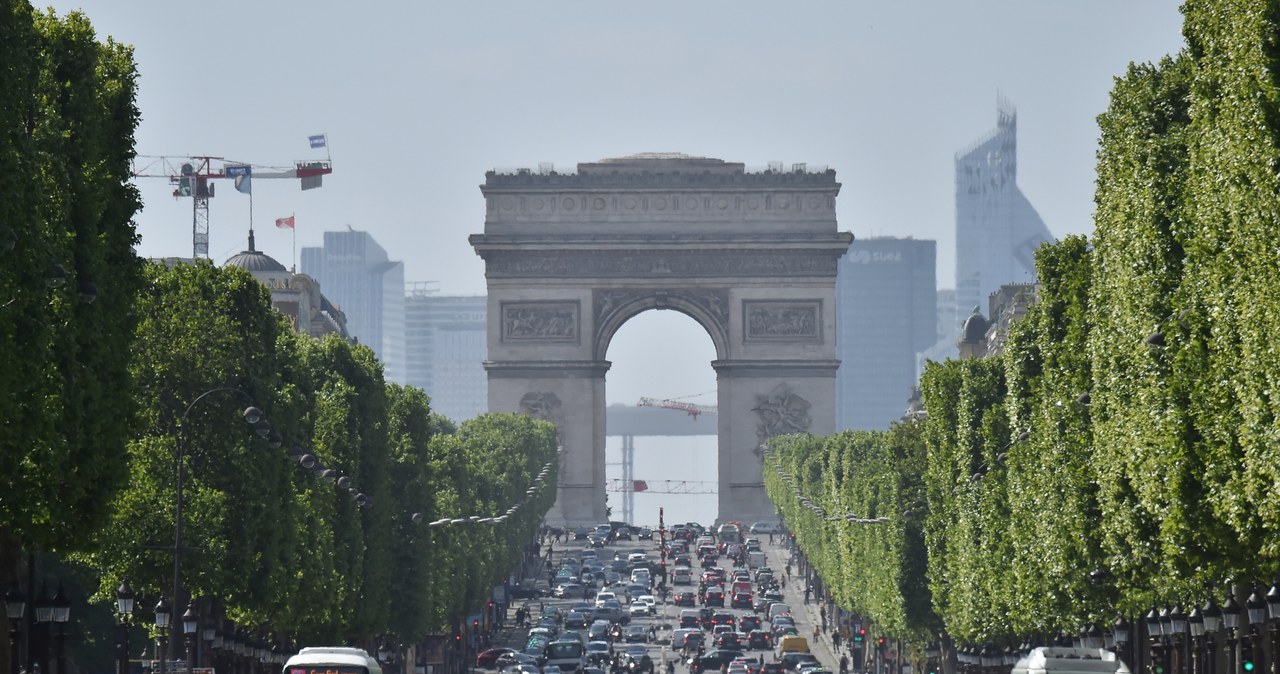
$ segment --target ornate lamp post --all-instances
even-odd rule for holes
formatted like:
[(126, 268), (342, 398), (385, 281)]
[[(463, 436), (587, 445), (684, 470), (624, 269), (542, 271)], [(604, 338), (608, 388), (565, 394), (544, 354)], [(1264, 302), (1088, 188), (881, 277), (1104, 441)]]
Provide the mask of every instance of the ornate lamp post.
[(192, 674), (195, 664), (197, 631), (199, 626), (199, 620), (193, 603), (189, 603), (187, 608), (182, 617), (182, 627), (187, 650), (186, 655), (186, 660), (187, 674)]
[(1169, 621), (1170, 646), (1176, 660), (1172, 669), (1186, 674), (1190, 674), (1190, 639), (1187, 633), (1187, 618), (1180, 605), (1175, 605), (1168, 615)]
[(130, 670), (129, 661), (130, 648), (129, 641), (129, 631), (130, 621), (135, 605), (135, 596), (126, 579), (122, 581), (116, 592), (117, 606), (117, 612), (120, 622), (117, 632), (117, 674), (129, 674)]
[(1217, 646), (1216, 635), (1220, 628), (1222, 620), (1222, 611), (1211, 596), (1201, 609), (1206, 637), (1205, 646), (1203, 674), (1213, 674), (1216, 670), (1216, 660)]
[(10, 623), (10, 671), (15, 674), (19, 671), (20, 664), (18, 638), (20, 634), (19, 626), (24, 616), (26, 605), (26, 598), (15, 582), (5, 596), (6, 615)]
[(51, 616), (53, 623), (57, 625), (57, 635), (56, 654), (57, 674), (66, 674), (65, 651), (65, 626), (69, 619), (70, 609), (70, 603), (65, 595), (63, 587), (60, 583), (57, 592), (53, 600)]
[(1112, 628), (1114, 646), (1114, 650), (1118, 658), (1129, 661), (1130, 666), (1134, 665), (1132, 659), (1127, 657), (1129, 647), (1131, 644), (1131, 625), (1123, 615), (1119, 615), (1114, 622)]
[(1246, 602), (1247, 613), (1250, 626), (1248, 637), (1248, 650), (1252, 657), (1246, 665), (1255, 668), (1260, 672), (1264, 672), (1266, 668), (1264, 655), (1261, 646), (1261, 625), (1266, 618), (1268, 603), (1257, 591), (1252, 591)]
[(1162, 670), (1163, 664), (1162, 623), (1159, 611), (1153, 605), (1145, 616), (1144, 621), (1147, 631), (1151, 668), (1152, 674), (1165, 674)]
[(1188, 674), (1203, 674), (1203, 638), (1205, 631), (1203, 614), (1200, 608), (1193, 606), (1187, 618), (1188, 632), (1188, 646), (1190, 654), (1187, 670)]
[(1241, 608), (1234, 598), (1234, 591), (1222, 607), (1222, 615), (1223, 625), (1226, 630), (1227, 638), (1226, 642), (1227, 648), (1227, 674), (1238, 674), (1237, 653), (1238, 628), (1241, 615)]
[(1280, 674), (1280, 578), (1270, 588), (1265, 597), (1270, 623), (1271, 656), (1272, 674)]
[[(29, 672), (34, 673), (38, 667), (47, 670), (48, 668), (46, 660), (48, 656), (48, 640), (50, 629), (50, 624), (53, 620), (53, 599), (49, 592), (47, 584), (42, 583), (42, 588), (39, 596), (34, 605), (34, 614), (35, 620), (42, 628), (38, 654), (29, 652)], [(33, 645), (32, 650), (36, 650)]]
[(158, 633), (159, 645), (157, 652), (159, 663), (159, 674), (164, 674), (166, 670), (166, 660), (168, 656), (167, 643), (167, 635), (172, 616), (171, 609), (162, 596), (154, 608), (154, 624)]

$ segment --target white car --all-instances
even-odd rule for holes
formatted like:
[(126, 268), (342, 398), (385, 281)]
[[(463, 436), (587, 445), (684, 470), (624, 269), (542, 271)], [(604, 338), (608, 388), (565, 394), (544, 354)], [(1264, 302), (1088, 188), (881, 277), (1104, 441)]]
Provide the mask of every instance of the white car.
[(774, 523), (768, 522), (755, 522), (749, 526), (749, 533), (758, 534), (778, 533), (778, 527)]
[(636, 598), (636, 602), (643, 603), (648, 606), (650, 615), (656, 615), (657, 605), (657, 600), (653, 595), (649, 595), (641, 595)]
[(601, 591), (596, 594), (595, 601), (596, 607), (603, 607), (608, 600), (617, 600), (617, 595), (611, 591)]
[(632, 564), (640, 562), (644, 562), (646, 559), (646, 554), (643, 552), (633, 552), (629, 554), (627, 559), (628, 563)]
[(631, 603), (629, 607), (629, 613), (632, 617), (652, 615), (652, 609), (647, 603), (638, 600)]

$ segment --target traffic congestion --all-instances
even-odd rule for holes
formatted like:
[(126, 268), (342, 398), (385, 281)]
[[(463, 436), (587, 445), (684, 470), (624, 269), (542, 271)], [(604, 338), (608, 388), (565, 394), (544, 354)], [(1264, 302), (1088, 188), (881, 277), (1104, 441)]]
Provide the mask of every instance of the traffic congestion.
[(511, 674), (699, 674), (829, 674), (812, 647), (818, 632), (807, 612), (791, 610), (800, 589), (786, 590), (792, 568), (789, 544), (773, 524), (728, 522), (711, 530), (693, 522), (658, 530), (615, 523), (564, 530), (549, 537), (544, 558), (545, 586), (539, 583), (539, 595), (513, 607), (515, 625), (476, 656), (476, 668)]

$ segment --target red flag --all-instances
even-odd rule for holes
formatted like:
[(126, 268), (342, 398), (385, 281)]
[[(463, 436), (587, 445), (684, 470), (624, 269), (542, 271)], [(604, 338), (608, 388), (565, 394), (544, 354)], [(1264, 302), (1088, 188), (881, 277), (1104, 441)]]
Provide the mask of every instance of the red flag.
[(285, 218), (277, 218), (275, 221), (275, 225), (279, 228), (284, 228), (295, 229), (295, 217), (292, 215)]
[(648, 488), (647, 481), (643, 480), (633, 480), (633, 492), (642, 492), (647, 491)]

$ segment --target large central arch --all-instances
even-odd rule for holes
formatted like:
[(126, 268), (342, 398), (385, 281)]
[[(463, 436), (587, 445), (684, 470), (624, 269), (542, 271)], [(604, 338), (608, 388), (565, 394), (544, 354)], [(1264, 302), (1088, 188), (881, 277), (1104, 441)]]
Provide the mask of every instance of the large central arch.
[(751, 521), (775, 516), (763, 488), (761, 445), (770, 436), (795, 432), (830, 433), (835, 431), (835, 263), (852, 241), (852, 235), (836, 231), (835, 200), (840, 188), (833, 170), (809, 171), (802, 165), (748, 173), (742, 164), (675, 154), (647, 154), (578, 165), (577, 173), (559, 173), (550, 169), (489, 172), (481, 189), (486, 199), (485, 231), (469, 239), (487, 264), (489, 409), (528, 413), (557, 423), (563, 448), (558, 499), (547, 521), (566, 524), (587, 524), (605, 521), (605, 353), (620, 326), (650, 308), (680, 311), (697, 321), (714, 341), (718, 384), (719, 517)]

